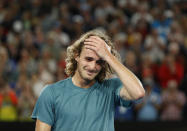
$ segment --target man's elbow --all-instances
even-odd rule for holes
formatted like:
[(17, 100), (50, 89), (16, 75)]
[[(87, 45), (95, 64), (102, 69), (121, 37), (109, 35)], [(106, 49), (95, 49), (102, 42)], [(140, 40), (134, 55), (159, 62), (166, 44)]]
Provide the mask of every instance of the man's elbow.
[(137, 85), (136, 89), (137, 89), (135, 97), (135, 101), (136, 100), (143, 98), (145, 95), (145, 90), (141, 82), (140, 81), (139, 79), (138, 81), (139, 85)]
[(137, 94), (135, 98), (137, 100), (143, 98), (145, 95), (145, 90), (143, 88), (141, 91), (137, 92)]

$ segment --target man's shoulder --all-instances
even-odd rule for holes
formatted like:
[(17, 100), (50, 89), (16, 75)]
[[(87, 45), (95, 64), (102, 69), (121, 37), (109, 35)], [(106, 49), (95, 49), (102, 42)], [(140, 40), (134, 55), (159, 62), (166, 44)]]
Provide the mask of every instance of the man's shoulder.
[(67, 85), (70, 80), (70, 78), (66, 78), (66, 79), (61, 80), (51, 84), (46, 85), (44, 89), (45, 90), (54, 90), (52, 91), (57, 90), (60, 88), (66, 87), (63, 85)]
[(107, 84), (117, 83), (121, 82), (119, 78), (115, 77), (111, 77), (113, 78), (109, 78), (104, 80), (99, 84), (109, 85)]
[(103, 87), (101, 89), (105, 90), (106, 88), (106, 90), (110, 89), (113, 90), (114, 89), (121, 84), (120, 79), (118, 78), (111, 78), (103, 80), (100, 84), (99, 82), (100, 86), (101, 87)]
[(68, 83), (70, 81), (70, 77), (67, 78), (59, 81), (58, 81), (50, 85), (50, 86), (55, 87), (61, 86)]

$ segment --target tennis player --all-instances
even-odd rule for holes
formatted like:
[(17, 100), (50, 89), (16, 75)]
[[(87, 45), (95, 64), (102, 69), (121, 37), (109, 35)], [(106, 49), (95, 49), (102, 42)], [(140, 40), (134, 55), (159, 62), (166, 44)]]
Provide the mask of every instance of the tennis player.
[[(76, 42), (67, 48), (66, 71), (68, 78), (46, 86), (41, 93), (36, 103), (32, 116), (33, 119), (36, 119), (36, 131), (114, 131), (114, 119), (115, 107), (120, 105), (126, 107), (131, 106), (132, 102), (141, 98), (145, 96), (145, 91), (139, 79), (128, 69), (120, 62), (118, 53), (114, 48), (114, 46), (109, 37), (103, 32), (99, 30), (92, 30), (82, 35)], [(117, 77), (110, 77), (114, 72)]]

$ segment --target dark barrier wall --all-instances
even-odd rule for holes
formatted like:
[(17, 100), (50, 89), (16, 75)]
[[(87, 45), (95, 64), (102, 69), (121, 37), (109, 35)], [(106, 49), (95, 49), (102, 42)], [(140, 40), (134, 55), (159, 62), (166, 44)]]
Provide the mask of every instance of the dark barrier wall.
[[(187, 122), (115, 122), (115, 126), (116, 130), (114, 131), (187, 131)], [(0, 131), (16, 131), (14, 130), (21, 131), (34, 131), (35, 127), (35, 123), (33, 122), (0, 122)]]
[(187, 121), (183, 122), (115, 122), (115, 125), (116, 131), (187, 131)]
[(0, 131), (34, 131), (35, 127), (35, 123), (33, 122), (0, 122)]

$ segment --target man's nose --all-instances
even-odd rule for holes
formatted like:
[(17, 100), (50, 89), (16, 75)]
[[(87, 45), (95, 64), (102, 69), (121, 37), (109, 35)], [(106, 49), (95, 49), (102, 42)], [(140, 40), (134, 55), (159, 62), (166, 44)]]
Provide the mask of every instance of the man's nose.
[(90, 69), (91, 70), (96, 70), (96, 62), (94, 61), (92, 63), (91, 61), (89, 65)]

